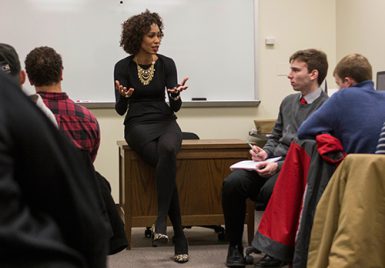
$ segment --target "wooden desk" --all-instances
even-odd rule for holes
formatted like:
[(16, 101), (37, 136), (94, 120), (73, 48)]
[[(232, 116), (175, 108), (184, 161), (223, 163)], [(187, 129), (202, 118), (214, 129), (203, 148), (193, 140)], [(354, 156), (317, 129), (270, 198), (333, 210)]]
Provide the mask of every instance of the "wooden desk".
[[(246, 142), (241, 140), (183, 140), (181, 151), (177, 154), (177, 185), (179, 194), (183, 225), (187, 226), (200, 225), (223, 225), (224, 221), (221, 203), (221, 191), (223, 179), (230, 173), (229, 166), (235, 162), (249, 158), (249, 148)], [(131, 227), (145, 227), (150, 226), (155, 222), (157, 209), (156, 193), (154, 181), (154, 170), (140, 159), (134, 151), (129, 147), (125, 141), (118, 141), (119, 153), (119, 187), (120, 195), (119, 199), (123, 214), (128, 242), (128, 249), (131, 249)], [(246, 219), (249, 245), (254, 235), (254, 215), (255, 205), (250, 201), (248, 205)]]

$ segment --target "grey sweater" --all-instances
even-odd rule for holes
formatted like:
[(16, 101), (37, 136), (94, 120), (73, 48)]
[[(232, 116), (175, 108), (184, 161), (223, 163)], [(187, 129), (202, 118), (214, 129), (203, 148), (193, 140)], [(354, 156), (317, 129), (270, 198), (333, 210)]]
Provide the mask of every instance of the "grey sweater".
[[(285, 97), (280, 106), (278, 117), (272, 132), (272, 134), (269, 138), (263, 149), (267, 152), (269, 157), (282, 156), (283, 159), (286, 156), (288, 149), (292, 140), (297, 137), (297, 131), (302, 122), (312, 113), (320, 107), (328, 98), (327, 94), (322, 91), (320, 96), (316, 100), (310, 104), (300, 104), (299, 100), (302, 95), (300, 93), (292, 94)], [(280, 160), (279, 167), (282, 165), (283, 161)]]

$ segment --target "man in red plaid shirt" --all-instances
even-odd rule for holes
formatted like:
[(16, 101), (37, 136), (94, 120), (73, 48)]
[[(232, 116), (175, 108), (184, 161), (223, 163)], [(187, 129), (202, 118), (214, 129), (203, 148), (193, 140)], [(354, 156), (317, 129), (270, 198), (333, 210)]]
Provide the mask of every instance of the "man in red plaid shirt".
[(61, 83), (63, 66), (61, 56), (53, 49), (49, 47), (39, 47), (32, 50), (27, 56), (25, 62), (27, 74), (30, 82), (35, 88), (38, 94), (42, 97), (44, 102), (47, 106), (55, 115), (59, 128), (71, 139), (75, 146), (80, 149), (88, 151), (92, 162), (95, 160), (100, 143), (100, 129), (96, 118), (88, 109), (75, 103), (70, 99), (66, 93), (62, 91)]
[[(27, 56), (25, 62), (27, 74), (30, 82), (35, 88), (37, 92), (42, 98), (47, 107), (52, 111), (56, 118), (59, 127), (77, 148), (88, 152), (90, 158), (94, 163), (100, 143), (100, 129), (96, 118), (88, 109), (78, 104), (74, 103), (62, 89), (61, 85), (63, 66), (61, 56), (53, 49), (49, 47), (39, 47), (32, 50)], [(96, 178), (99, 184), (103, 200), (110, 223), (112, 233), (109, 242), (109, 254), (117, 253), (127, 246), (127, 241), (124, 230), (124, 226), (116, 209), (114, 200), (111, 195), (111, 190), (109, 182), (99, 173), (95, 172)]]

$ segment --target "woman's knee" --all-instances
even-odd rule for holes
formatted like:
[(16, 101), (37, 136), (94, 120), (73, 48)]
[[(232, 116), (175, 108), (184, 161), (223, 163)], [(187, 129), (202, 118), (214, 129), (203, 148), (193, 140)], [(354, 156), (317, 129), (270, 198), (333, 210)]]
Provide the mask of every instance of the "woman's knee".
[(177, 153), (177, 148), (174, 144), (170, 143), (159, 143), (158, 146), (158, 151), (160, 155), (171, 158), (175, 157)]

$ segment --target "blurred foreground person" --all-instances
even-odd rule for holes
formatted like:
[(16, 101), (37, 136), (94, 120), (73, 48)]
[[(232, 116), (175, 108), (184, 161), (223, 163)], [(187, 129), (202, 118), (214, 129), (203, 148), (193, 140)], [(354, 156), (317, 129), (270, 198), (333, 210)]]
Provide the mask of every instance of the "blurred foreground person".
[(72, 146), (69, 141), (65, 138), (49, 120), (19, 89), (18, 84), (5, 74), (0, 72), (0, 212), (0, 267), (53, 267), (57, 268), (86, 267), (99, 268), (106, 267), (107, 241), (107, 227), (101, 213), (98, 188), (94, 176), (86, 166), (84, 154)]

